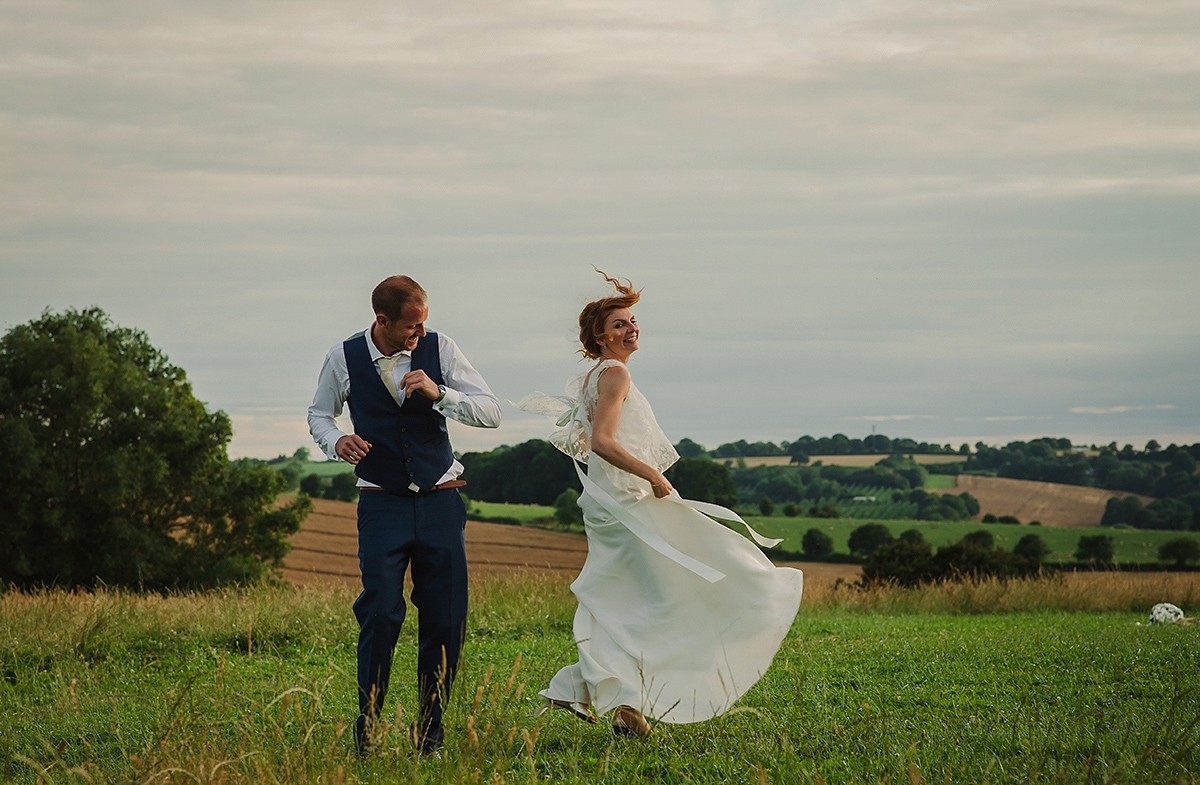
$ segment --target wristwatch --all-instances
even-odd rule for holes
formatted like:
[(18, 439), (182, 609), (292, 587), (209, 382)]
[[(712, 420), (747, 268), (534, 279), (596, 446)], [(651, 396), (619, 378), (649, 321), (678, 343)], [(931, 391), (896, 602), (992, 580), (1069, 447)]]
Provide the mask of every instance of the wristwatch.
[(439, 397), (433, 403), (440, 403), (445, 397), (447, 390), (446, 386), (443, 384), (439, 384), (438, 387), (439, 393)]

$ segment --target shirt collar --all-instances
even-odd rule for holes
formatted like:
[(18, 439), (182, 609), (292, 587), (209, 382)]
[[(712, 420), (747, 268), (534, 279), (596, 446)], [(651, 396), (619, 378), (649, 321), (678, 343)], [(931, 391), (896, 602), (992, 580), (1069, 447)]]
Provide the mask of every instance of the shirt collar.
[[(374, 343), (372, 335), (372, 328), (369, 327), (364, 334), (367, 341), (370, 358), (372, 363), (376, 363), (380, 359), (390, 355), (385, 355)], [(398, 356), (411, 357), (411, 350), (402, 350), (391, 356)]]

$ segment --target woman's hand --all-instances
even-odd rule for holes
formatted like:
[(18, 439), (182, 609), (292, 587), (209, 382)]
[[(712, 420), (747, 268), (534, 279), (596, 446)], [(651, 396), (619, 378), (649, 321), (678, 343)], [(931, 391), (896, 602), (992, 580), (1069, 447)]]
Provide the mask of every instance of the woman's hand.
[(657, 473), (657, 478), (650, 481), (653, 492), (656, 498), (663, 498), (669, 495), (674, 489), (670, 482), (661, 473)]

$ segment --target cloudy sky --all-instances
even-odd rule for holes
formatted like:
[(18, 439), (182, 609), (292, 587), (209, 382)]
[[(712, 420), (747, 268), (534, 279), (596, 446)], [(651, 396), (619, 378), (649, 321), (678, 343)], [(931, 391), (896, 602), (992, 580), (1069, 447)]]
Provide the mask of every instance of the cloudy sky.
[[(434, 2), (3, 0), (0, 12), (0, 330), (53, 310), (100, 305), (121, 325), (140, 328), (190, 375), (198, 398), (233, 417), (231, 455), (269, 457), (310, 444), (304, 414), (328, 347), (370, 323), (369, 290), (387, 274), (410, 273), (430, 291), (430, 327), (452, 335), (503, 400), (537, 389), (554, 393), (578, 365), (572, 340), (580, 305), (606, 291), (592, 264), (643, 286), (642, 347), (630, 367), (669, 436), (706, 443), (877, 432), (954, 444), (1056, 435), (1084, 443), (1200, 442), (1200, 6), (1192, 0), (909, 0)], [(465, 452), (544, 435), (546, 424), (509, 408), (499, 431), (455, 430), (455, 446)]]

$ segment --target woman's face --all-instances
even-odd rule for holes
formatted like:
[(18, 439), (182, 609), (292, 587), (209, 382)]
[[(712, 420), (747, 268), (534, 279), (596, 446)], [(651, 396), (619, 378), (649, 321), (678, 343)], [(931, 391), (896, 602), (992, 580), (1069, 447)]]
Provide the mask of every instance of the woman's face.
[(635, 318), (629, 308), (619, 308), (611, 311), (606, 315), (604, 323), (604, 331), (606, 337), (598, 341), (602, 355), (624, 359), (638, 349), (639, 329)]

